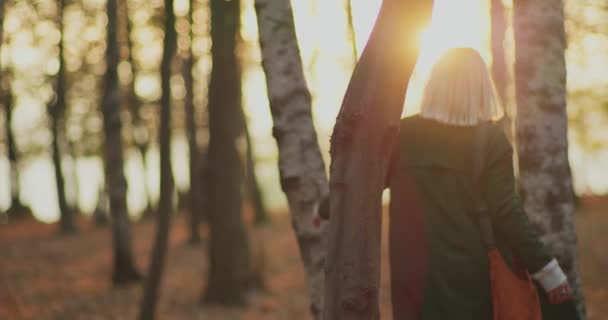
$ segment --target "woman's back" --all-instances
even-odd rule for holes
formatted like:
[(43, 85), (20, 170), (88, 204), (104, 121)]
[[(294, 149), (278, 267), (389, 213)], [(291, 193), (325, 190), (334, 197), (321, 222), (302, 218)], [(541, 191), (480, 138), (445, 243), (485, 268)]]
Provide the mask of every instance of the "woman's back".
[[(476, 126), (453, 126), (415, 116), (403, 120), (389, 179), (391, 191), (390, 240), (393, 301), (397, 319), (491, 319), (491, 302), (488, 260), (481, 236), (477, 218), (472, 214), (473, 196), (472, 175)], [(486, 163), (484, 195), (496, 216), (502, 216), (495, 219), (499, 247), (512, 247), (531, 270), (538, 270), (552, 259), (545, 252), (528, 223), (514, 190), (511, 148), (500, 125), (493, 123), (487, 131)]]

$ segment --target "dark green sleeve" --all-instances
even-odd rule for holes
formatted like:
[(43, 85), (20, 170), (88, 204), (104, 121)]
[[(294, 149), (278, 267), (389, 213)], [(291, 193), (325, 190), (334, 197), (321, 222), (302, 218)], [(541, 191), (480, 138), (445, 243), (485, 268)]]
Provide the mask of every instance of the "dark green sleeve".
[(491, 214), (495, 230), (498, 236), (506, 241), (515, 255), (531, 273), (535, 273), (550, 262), (552, 258), (549, 254), (547, 249), (540, 240), (536, 231), (530, 223), (528, 218), (523, 209), (522, 203), (516, 192), (512, 156), (512, 148), (502, 129), (496, 128), (489, 140), (488, 153), (488, 165), (486, 173), (487, 180), (486, 197)]

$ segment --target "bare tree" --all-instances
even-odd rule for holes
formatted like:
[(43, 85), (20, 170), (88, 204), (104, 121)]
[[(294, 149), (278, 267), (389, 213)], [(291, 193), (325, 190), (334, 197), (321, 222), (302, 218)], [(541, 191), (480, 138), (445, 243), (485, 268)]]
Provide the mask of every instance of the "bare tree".
[(577, 241), (574, 223), (575, 208), (572, 190), (572, 180), (568, 157), (568, 126), (566, 108), (566, 74), (565, 55), (566, 41), (564, 27), (563, 0), (537, 1), (514, 0), (514, 25), (516, 54), (515, 69), (517, 108), (516, 129), (517, 147), (519, 155), (520, 187), (524, 202), (524, 206), (532, 222), (541, 231), (543, 241), (551, 247), (560, 264), (568, 276), (581, 314), (585, 314), (584, 302), (579, 271)]
[(353, 62), (355, 65), (358, 58), (358, 54), (356, 36), (354, 25), (352, 9), (352, 0), (345, 0), (345, 11), (347, 19), (347, 31), (349, 35), (351, 43), (351, 48), (352, 52)]
[(262, 55), (262, 64), (265, 72), (271, 111), (274, 123), (273, 134), (277, 141), (279, 152), (279, 168), (282, 188), (287, 197), (294, 227), (303, 261), (306, 269), (311, 299), (311, 311), (315, 319), (320, 319), (323, 305), (323, 296), (325, 249), (323, 242), (327, 224), (321, 224), (317, 212), (322, 198), (328, 194), (328, 183), (311, 114), (311, 95), (306, 83), (294, 26), (292, 8), (289, 0), (256, 0), (255, 5), (258, 22), (260, 44)]
[(159, 140), (160, 148), (160, 195), (157, 228), (148, 277), (145, 282), (144, 293), (139, 316), (139, 320), (151, 320), (155, 318), (155, 311), (159, 295), (161, 279), (164, 267), (164, 262), (167, 251), (169, 236), (174, 184), (171, 166), (171, 90), (170, 82), (172, 61), (176, 50), (176, 43), (175, 16), (173, 4), (173, 0), (164, 0), (164, 29), (163, 54), (161, 64), (161, 85), (162, 91), (161, 100)]
[(507, 68), (505, 54), (505, 48), (504, 44), (506, 33), (506, 14), (504, 5), (502, 0), (491, 0), (491, 24), (492, 66), (492, 75), (500, 98), (503, 104), (506, 104), (507, 76)]
[(241, 189), (243, 185), (242, 172), (236, 139), (242, 134), (241, 96), (240, 75), (236, 51), (240, 17), (240, 0), (232, 1), (210, 1), (211, 16), (212, 68), (209, 86), (209, 131), (210, 137), (208, 153), (208, 181), (209, 203), (208, 222), (210, 234), (209, 245), (209, 261), (210, 265), (206, 290), (203, 295), (203, 302), (233, 305), (241, 305), (246, 302), (243, 293), (244, 269), (243, 265), (248, 255), (246, 234), (242, 219), (242, 198)]
[[(19, 175), (18, 158), (18, 152), (12, 127), (13, 96), (11, 82), (11, 69), (8, 67), (0, 71), (0, 104), (2, 104), (4, 113), (5, 129), (7, 152), (9, 162), (10, 178), (9, 177), (10, 189), (11, 206), (7, 211), (10, 217), (22, 217), (28, 214), (28, 209), (21, 204), (20, 197)], [(6, 0), (0, 0), (0, 53), (5, 41), (4, 32), (4, 20), (6, 9)], [(2, 57), (0, 54), (0, 62)]]
[[(10, 169), (10, 176), (9, 180), (10, 186), (10, 191), (11, 205), (7, 212), (11, 218), (25, 217), (28, 213), (28, 209), (24, 207), (20, 200), (19, 172), (18, 161), (18, 151), (12, 127), (13, 100), (13, 96), (9, 78), (10, 72), (9, 70), (1, 70), (0, 89), (2, 92), (0, 94), (0, 102), (3, 106), (4, 111), (5, 131), (8, 157)], [(1, 42), (1, 35), (0, 37), (0, 44)]]
[(200, 182), (200, 164), (201, 156), (199, 150), (197, 135), (197, 131), (196, 114), (194, 102), (194, 79), (192, 74), (194, 67), (194, 56), (192, 48), (193, 40), (193, 8), (195, 1), (191, 0), (189, 2), (188, 20), (189, 28), (188, 36), (189, 40), (188, 52), (183, 65), (183, 75), (185, 87), (185, 100), (184, 104), (185, 112), (184, 112), (186, 128), (186, 134), (188, 142), (189, 152), (189, 171), (190, 188), (188, 196), (188, 209), (190, 217), (189, 225), (190, 229), (190, 243), (200, 243), (200, 238), (199, 227), (202, 207)]
[(128, 4), (128, 0), (121, 0), (124, 24), (125, 28), (125, 39), (127, 50), (127, 55), (126, 59), (130, 68), (131, 77), (129, 82), (127, 103), (132, 122), (132, 135), (133, 141), (139, 153), (144, 174), (142, 181), (144, 186), (144, 190), (146, 195), (147, 205), (144, 212), (144, 216), (149, 217), (154, 212), (153, 208), (153, 201), (149, 189), (148, 175), (147, 171), (148, 167), (147, 159), (146, 155), (150, 144), (150, 132), (141, 114), (142, 102), (136, 92), (135, 83), (137, 75), (139, 70), (136, 62), (134, 53), (135, 49), (133, 41), (133, 24), (129, 13), (131, 12)]
[(325, 308), (323, 314), (323, 319), (379, 319), (378, 293), (380, 276), (381, 208), (381, 197), (390, 157), (397, 134), (399, 122), (408, 81), (416, 61), (418, 50), (416, 40), (417, 28), (425, 23), (430, 16), (432, 1), (410, 0), (384, 0), (374, 29), (351, 78), (331, 139), (330, 194), (330, 226), (326, 268)]
[(121, 134), (122, 124), (120, 114), (120, 107), (121, 103), (117, 69), (120, 58), (119, 54), (117, 10), (117, 0), (107, 0), (107, 17), (106, 72), (104, 76), (104, 88), (101, 105), (103, 117), (105, 142), (104, 146), (105, 180), (109, 203), (109, 209), (112, 219), (113, 253), (114, 265), (113, 282), (116, 286), (140, 280), (140, 276), (135, 266), (133, 258), (130, 231), (130, 221), (128, 216), (126, 196), (127, 188), (127, 183), (124, 173), (124, 162), (122, 138)]
[(52, 158), (54, 167), (56, 182), (57, 196), (60, 212), (60, 229), (62, 233), (68, 234), (76, 232), (76, 227), (74, 222), (73, 213), (68, 206), (65, 193), (65, 182), (63, 173), (61, 157), (62, 155), (61, 148), (61, 144), (64, 128), (64, 118), (66, 107), (66, 82), (64, 48), (64, 14), (65, 0), (58, 0), (57, 25), (60, 34), (59, 45), (59, 69), (56, 76), (55, 91), (55, 95), (48, 108), (49, 115), (51, 119), (52, 147)]
[(246, 168), (247, 166), (246, 175), (246, 186), (249, 199), (253, 208), (256, 224), (263, 224), (269, 221), (270, 218), (263, 201), (263, 193), (258, 181), (255, 166), (255, 160), (251, 135), (245, 121), (242, 122), (245, 124), (244, 132), (246, 137), (247, 146), (246, 157)]

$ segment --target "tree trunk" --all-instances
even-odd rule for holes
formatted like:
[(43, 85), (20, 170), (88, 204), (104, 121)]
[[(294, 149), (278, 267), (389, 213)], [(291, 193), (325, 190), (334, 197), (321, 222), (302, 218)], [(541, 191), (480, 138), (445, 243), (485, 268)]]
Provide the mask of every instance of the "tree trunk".
[(189, 176), (190, 184), (190, 189), (188, 195), (188, 208), (190, 216), (189, 226), (190, 230), (190, 235), (189, 242), (193, 244), (198, 243), (201, 241), (199, 230), (201, 211), (201, 206), (199, 170), (200, 155), (197, 138), (197, 134), (196, 113), (194, 103), (194, 81), (192, 72), (194, 68), (194, 57), (192, 48), (193, 38), (193, 12), (194, 0), (189, 0), (189, 7), (188, 16), (189, 31), (188, 35), (189, 39), (188, 55), (184, 62), (183, 71), (183, 75), (186, 94), (184, 105), (185, 109), (184, 111), (187, 137), (189, 149), (189, 164), (190, 172)]
[(148, 167), (146, 155), (150, 142), (150, 134), (145, 122), (141, 115), (141, 108), (142, 104), (135, 90), (135, 81), (138, 70), (134, 56), (134, 47), (132, 39), (133, 28), (129, 13), (128, 0), (122, 0), (122, 9), (124, 13), (124, 23), (126, 31), (125, 40), (127, 48), (127, 61), (130, 67), (131, 78), (129, 83), (128, 96), (128, 109), (131, 115), (132, 123), (132, 134), (134, 143), (140, 155), (141, 163), (144, 173), (142, 181), (147, 201), (147, 206), (144, 212), (145, 217), (151, 216), (153, 212), (153, 201), (149, 189), (147, 169)]
[[(11, 78), (6, 76), (12, 74), (7, 66), (6, 70), (0, 70), (0, 102), (3, 106), (5, 117), (5, 131), (10, 175), (9, 179), (10, 187), (11, 206), (8, 211), (11, 216), (15, 217), (25, 215), (26, 213), (20, 201), (19, 171), (18, 164), (18, 155), (17, 148), (12, 128), (13, 94), (12, 96)], [(0, 53), (4, 42), (4, 22), (6, 6), (6, 1), (0, 0)], [(0, 54), (0, 67), (2, 58)]]
[(247, 173), (246, 180), (247, 178), (246, 186), (250, 201), (253, 208), (256, 224), (263, 224), (269, 222), (269, 217), (263, 201), (263, 193), (260, 187), (256, 173), (253, 146), (249, 130), (246, 124), (244, 131), (247, 143), (246, 164), (247, 168), (246, 173)]
[(108, 222), (108, 201), (106, 193), (104, 187), (100, 187), (98, 191), (98, 198), (96, 207), (93, 213), (93, 219), (96, 227), (100, 227), (105, 226)]
[(563, 2), (559, 0), (545, 1), (529, 1), (515, 0), (514, 5), (514, 24), (516, 51), (515, 76), (516, 81), (517, 115), (516, 123), (517, 145), (519, 156), (520, 186), (525, 208), (532, 222), (541, 232), (543, 241), (551, 247), (560, 264), (568, 276), (581, 314), (585, 314), (584, 300), (580, 279), (574, 218), (575, 210), (572, 193), (572, 182), (568, 156), (566, 93), (565, 40)]
[[(2, 104), (4, 113), (6, 142), (7, 146), (7, 152), (9, 163), (9, 168), (10, 176), (8, 181), (9, 183), (11, 202), (11, 206), (7, 212), (9, 216), (14, 217), (18, 216), (24, 212), (14, 210), (15, 207), (20, 207), (19, 186), (19, 177), (17, 163), (17, 152), (14, 137), (12, 130), (12, 107), (13, 102), (12, 89), (10, 84), (10, 80), (6, 76), (9, 72), (8, 68), (0, 71), (0, 104)], [(6, 1), (0, 0), (0, 52), (4, 43), (4, 22)], [(2, 57), (0, 53), (0, 65), (2, 65), (1, 60)]]
[(384, 0), (376, 24), (353, 74), (338, 117), (331, 140), (330, 193), (330, 226), (326, 270), (325, 306), (322, 318), (335, 320), (348, 319), (380, 319), (378, 302), (380, 273), (381, 215), (381, 197), (392, 151), (398, 132), (398, 127), (408, 81), (414, 67), (418, 52), (416, 40), (419, 26), (424, 24), (430, 16), (433, 1), (411, 0)]
[(507, 101), (507, 69), (504, 44), (506, 32), (506, 12), (502, 0), (491, 0), (491, 26), (492, 66), (492, 74), (499, 97), (503, 105), (506, 105)]
[[(13, 97), (10, 82), (5, 76), (10, 74), (10, 71), (4, 70), (0, 76), (0, 91), (0, 98), (5, 114), (5, 129), (7, 149), (9, 164), (10, 178), (9, 176), (10, 189), (11, 205), (7, 212), (10, 218), (24, 218), (30, 216), (30, 210), (21, 203), (20, 196), (19, 176), (18, 157), (18, 152), (14, 134), (12, 128)], [(0, 42), (2, 41), (1, 34), (0, 36)]]
[(247, 241), (242, 219), (242, 175), (239, 156), (236, 144), (242, 129), (240, 121), (241, 105), (241, 92), (238, 61), (236, 54), (236, 46), (240, 16), (240, 1), (210, 1), (211, 12), (212, 68), (209, 86), (209, 132), (210, 136), (208, 156), (209, 210), (208, 219), (210, 235), (209, 246), (209, 258), (210, 266), (206, 291), (203, 296), (203, 302), (242, 306), (245, 302), (242, 283), (243, 271), (242, 263), (248, 254), (245, 250)]
[(68, 205), (71, 211), (75, 213), (82, 213), (80, 206), (80, 186), (78, 174), (77, 170), (77, 166), (78, 156), (76, 150), (76, 142), (67, 138), (66, 141), (67, 152), (71, 159), (70, 166), (68, 171), (70, 184), (69, 182), (70, 189), (68, 189), (68, 193), (72, 193), (68, 199)]
[(160, 147), (160, 194), (156, 237), (147, 280), (145, 284), (143, 299), (139, 316), (139, 320), (152, 320), (155, 316), (155, 311), (159, 294), (160, 283), (164, 266), (164, 262), (167, 251), (172, 207), (172, 198), (174, 190), (174, 184), (171, 165), (171, 89), (170, 85), (171, 67), (176, 48), (175, 15), (173, 5), (173, 0), (164, 0), (164, 28), (165, 32), (161, 65), (161, 84), (162, 92), (161, 99), (159, 143)]
[(133, 258), (130, 231), (130, 221), (128, 215), (126, 198), (127, 188), (127, 183), (124, 173), (123, 149), (121, 131), (122, 125), (120, 115), (120, 91), (117, 71), (119, 60), (119, 46), (117, 36), (118, 25), (117, 20), (117, 0), (107, 0), (107, 16), (106, 71), (104, 78), (104, 89), (102, 99), (102, 109), (105, 141), (104, 146), (105, 177), (106, 189), (109, 200), (109, 209), (112, 221), (113, 255), (114, 262), (113, 281), (114, 285), (121, 285), (140, 280), (140, 276), (136, 269)]
[[(2, 94), (2, 101), (5, 113), (5, 124), (7, 148), (7, 152), (10, 168), (10, 180), (9, 178), (10, 185), (11, 207), (20, 202), (19, 187), (19, 176), (17, 164), (17, 150), (14, 135), (12, 129), (12, 124), (13, 98), (10, 86), (6, 86), (2, 86), (3, 93)], [(10, 81), (3, 78), (2, 81)]]
[(352, 9), (352, 0), (345, 0), (345, 11), (347, 19), (347, 31), (349, 35), (351, 42), (351, 46), (353, 60), (353, 64), (356, 64), (358, 58), (358, 54), (356, 36), (354, 25)]
[(321, 223), (317, 211), (322, 198), (328, 194), (328, 184), (324, 166), (311, 114), (311, 95), (307, 87), (294, 26), (292, 8), (289, 0), (256, 0), (255, 5), (257, 16), (263, 68), (265, 72), (271, 111), (274, 123), (273, 132), (279, 151), (279, 168), (282, 188), (287, 197), (293, 225), (299, 245), (301, 255), (307, 273), (311, 302), (311, 309), (314, 319), (320, 319), (323, 306), (324, 265), (325, 257), (324, 239), (327, 227), (326, 223)]
[(66, 91), (64, 46), (63, 23), (65, 0), (58, 0), (58, 10), (57, 25), (60, 33), (59, 46), (59, 69), (56, 78), (55, 97), (49, 108), (49, 113), (51, 118), (52, 148), (52, 158), (56, 180), (57, 196), (60, 213), (60, 231), (65, 234), (76, 233), (76, 228), (73, 217), (73, 213), (68, 206), (65, 193), (65, 183), (62, 166), (60, 145), (61, 143), (61, 136), (63, 132), (65, 109), (66, 109), (65, 92)]

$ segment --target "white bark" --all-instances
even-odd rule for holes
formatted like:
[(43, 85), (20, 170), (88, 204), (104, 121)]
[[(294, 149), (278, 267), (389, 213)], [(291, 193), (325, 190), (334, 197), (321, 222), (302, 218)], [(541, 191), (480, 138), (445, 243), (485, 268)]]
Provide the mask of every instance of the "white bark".
[(571, 173), (568, 158), (567, 122), (566, 103), (566, 70), (564, 53), (566, 46), (564, 27), (563, 0), (530, 1), (524, 0), (514, 0), (514, 26), (516, 46), (516, 89), (517, 107), (516, 128), (519, 158), (520, 176), (520, 185), (526, 211), (535, 225), (539, 228), (544, 242), (549, 245), (566, 273), (573, 288), (580, 312), (584, 315), (585, 311), (579, 272), (577, 249), (577, 239), (574, 223), (575, 208), (573, 198)]
[(292, 222), (298, 241), (302, 258), (307, 272), (311, 298), (311, 310), (314, 318), (319, 319), (322, 308), (323, 296), (325, 250), (323, 241), (327, 223), (321, 223), (317, 210), (321, 200), (328, 192), (328, 184), (323, 162), (311, 114), (311, 96), (304, 78), (302, 63), (295, 32), (292, 10), (290, 0), (256, 0), (255, 4), (258, 21), (260, 42), (271, 110), (274, 122), (273, 135), (277, 141), (279, 152), (279, 167), (282, 187), (287, 197), (292, 217)]

